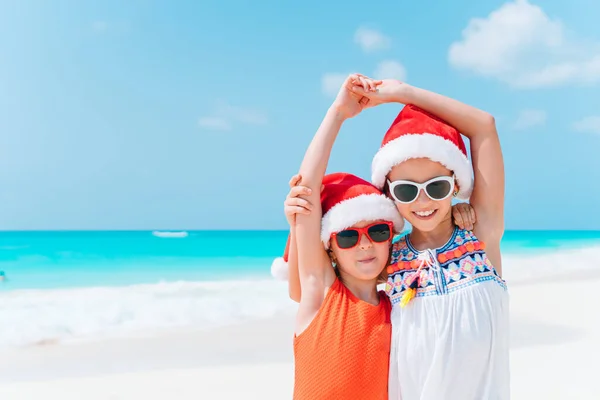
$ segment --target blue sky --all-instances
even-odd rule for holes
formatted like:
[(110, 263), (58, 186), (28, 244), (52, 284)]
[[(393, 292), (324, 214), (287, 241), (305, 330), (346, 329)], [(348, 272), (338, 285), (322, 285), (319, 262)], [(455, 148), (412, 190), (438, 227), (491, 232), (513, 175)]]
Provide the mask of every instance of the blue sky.
[[(297, 170), (306, 147), (332, 99), (328, 92), (344, 73), (357, 71), (370, 75), (383, 74), (406, 78), (407, 82), (457, 98), (493, 113), (498, 121), (507, 173), (506, 218), (507, 229), (600, 229), (600, 186), (598, 182), (600, 165), (600, 28), (596, 25), (600, 4), (591, 0), (528, 2), (522, 1), (387, 2), (369, 3), (350, 1), (338, 5), (309, 1), (301, 3), (224, 1), (180, 2), (157, 1), (51, 2), (4, 2), (0, 7), (0, 226), (4, 229), (285, 229), (282, 207), (289, 177)], [(345, 170), (369, 178), (371, 158), (401, 105), (386, 105), (366, 112), (346, 124), (335, 146), (329, 171)]]

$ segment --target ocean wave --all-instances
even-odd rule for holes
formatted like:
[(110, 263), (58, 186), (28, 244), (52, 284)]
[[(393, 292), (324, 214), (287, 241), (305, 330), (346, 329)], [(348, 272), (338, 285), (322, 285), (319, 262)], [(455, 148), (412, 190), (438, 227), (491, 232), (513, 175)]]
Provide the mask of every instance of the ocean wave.
[(0, 347), (36, 345), (121, 336), (143, 335), (184, 328), (200, 329), (209, 328), (261, 318), (267, 318), (282, 312), (292, 312), (294, 304), (287, 296), (287, 284), (268, 280), (242, 281), (200, 282), (179, 282), (121, 287), (106, 287), (48, 290), (18, 290), (0, 293)]
[(189, 236), (188, 232), (186, 231), (153, 231), (152, 234), (157, 237), (166, 238), (184, 238)]
[[(287, 283), (266, 279), (249, 279), (233, 281), (187, 281), (114, 287), (31, 290), (22, 289), (0, 292), (0, 347), (29, 346), (116, 337), (150, 335), (177, 329), (205, 329), (257, 319), (270, 317), (280, 313), (290, 313), (296, 311), (296, 305), (288, 298)], [(596, 277), (600, 277), (600, 246), (576, 249), (566, 249), (534, 254), (521, 254), (507, 253), (503, 255), (503, 277), (510, 286), (534, 284), (540, 281), (556, 281), (588, 278), (594, 273)]]
[(553, 250), (546, 250), (540, 253), (524, 254), (515, 253), (503, 254), (503, 278), (509, 283), (522, 284), (535, 283), (538, 281), (548, 281), (560, 279), (585, 279), (588, 273), (600, 273), (600, 266), (598, 262), (600, 258), (600, 246), (590, 246), (578, 248)]

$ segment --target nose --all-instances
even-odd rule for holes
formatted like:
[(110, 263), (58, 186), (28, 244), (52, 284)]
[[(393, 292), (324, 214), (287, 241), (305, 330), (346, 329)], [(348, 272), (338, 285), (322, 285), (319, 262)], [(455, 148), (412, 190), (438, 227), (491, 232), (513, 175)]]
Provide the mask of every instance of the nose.
[(424, 188), (423, 190), (422, 188), (419, 192), (417, 199), (414, 201), (417, 203), (426, 203), (430, 201), (432, 201), (431, 200), (425, 192)]
[(370, 248), (373, 245), (370, 239), (367, 234), (362, 234), (360, 239), (359, 246), (362, 250)]

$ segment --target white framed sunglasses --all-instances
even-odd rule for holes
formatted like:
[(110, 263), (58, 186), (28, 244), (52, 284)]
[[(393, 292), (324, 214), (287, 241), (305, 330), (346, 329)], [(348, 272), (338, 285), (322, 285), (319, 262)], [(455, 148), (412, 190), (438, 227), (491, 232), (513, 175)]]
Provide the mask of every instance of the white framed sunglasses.
[(418, 183), (406, 180), (388, 181), (389, 189), (391, 195), (395, 201), (406, 204), (414, 202), (418, 197), (421, 190), (423, 190), (429, 198), (435, 201), (440, 201), (445, 199), (452, 195), (455, 185), (454, 175), (450, 176), (439, 176), (422, 183)]

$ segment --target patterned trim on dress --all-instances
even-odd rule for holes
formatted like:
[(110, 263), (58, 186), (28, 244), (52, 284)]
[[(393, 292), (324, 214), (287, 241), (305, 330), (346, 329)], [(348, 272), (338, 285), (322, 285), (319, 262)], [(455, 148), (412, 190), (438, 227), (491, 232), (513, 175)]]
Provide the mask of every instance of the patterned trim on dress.
[[(451, 293), (481, 282), (493, 281), (506, 290), (506, 284), (499, 276), (484, 251), (485, 245), (477, 239), (472, 232), (455, 228), (452, 237), (445, 245), (435, 251), (440, 268), (422, 268), (419, 274), (419, 283), (417, 288), (416, 297), (423, 297)], [(413, 275), (422, 261), (418, 259), (419, 252), (411, 245), (407, 235), (393, 245), (391, 263), (388, 267), (388, 277), (385, 290), (392, 303), (396, 304), (400, 302), (403, 294), (410, 284)]]

